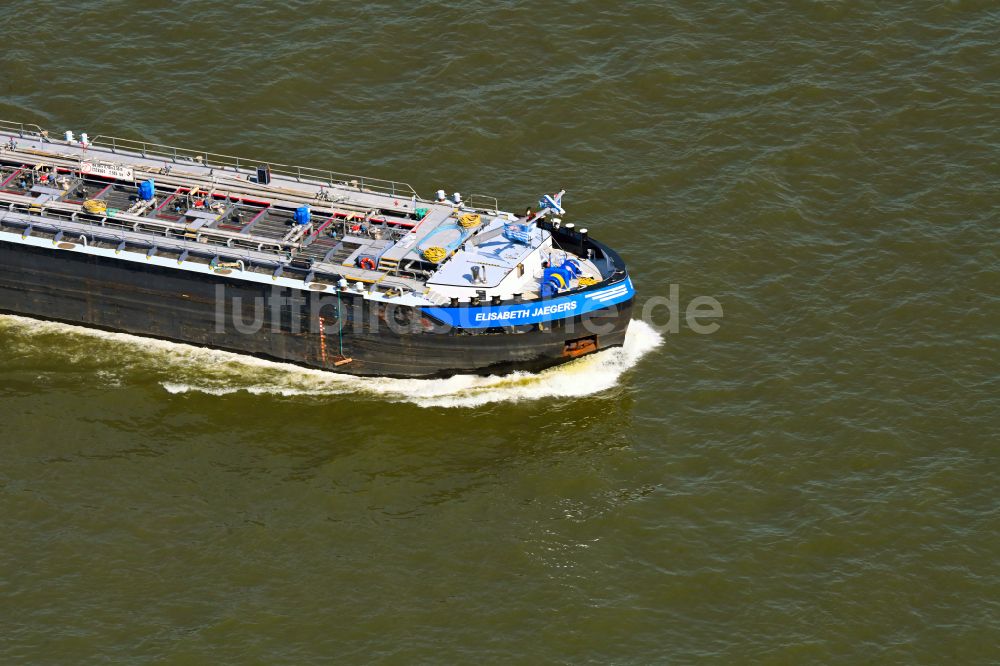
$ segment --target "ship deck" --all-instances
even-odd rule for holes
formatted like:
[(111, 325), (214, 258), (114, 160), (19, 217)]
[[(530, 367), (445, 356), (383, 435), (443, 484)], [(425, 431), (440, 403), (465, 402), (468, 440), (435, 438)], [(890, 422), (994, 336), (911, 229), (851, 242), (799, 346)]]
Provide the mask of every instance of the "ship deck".
[[(471, 197), (460, 207), (448, 201), (424, 201), (405, 183), (282, 165), (268, 164), (269, 182), (260, 182), (258, 167), (262, 162), (110, 137), (98, 137), (88, 143), (52, 139), (39, 128), (0, 121), (0, 209), (41, 215), (69, 234), (90, 232), (97, 246), (148, 248), (148, 252), (200, 262), (241, 261), (244, 270), (279, 273), (290, 265), (333, 280), (342, 279), (399, 294), (420, 294), (436, 304), (449, 299), (435, 292), (435, 287), (491, 287), (515, 270), (525, 272), (520, 262), (526, 254), (538, 250), (548, 235), (537, 228), (528, 245), (512, 244), (499, 235), (505, 217), (492, 197)], [(457, 219), (467, 211), (482, 214), (483, 224), (475, 229), (462, 229)], [(424, 252), (431, 246), (447, 249), (447, 258), (439, 264), (428, 261)], [(24, 216), (4, 215), (0, 226), (29, 224)], [(470, 274), (474, 265), (480, 266), (491, 284), (473, 282)], [(140, 184), (151, 179), (155, 183), (152, 199), (140, 197)], [(295, 221), (296, 209), (309, 206), (310, 222), (302, 225)], [(601, 270), (584, 260), (588, 274), (600, 280)], [(530, 274), (520, 292), (533, 296)]]

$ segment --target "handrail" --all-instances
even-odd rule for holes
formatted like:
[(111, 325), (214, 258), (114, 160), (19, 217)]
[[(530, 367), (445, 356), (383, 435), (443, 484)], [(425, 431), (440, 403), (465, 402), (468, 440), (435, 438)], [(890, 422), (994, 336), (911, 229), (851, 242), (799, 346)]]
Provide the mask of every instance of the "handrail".
[[(256, 246), (263, 252), (264, 246), (276, 253), (282, 253), (300, 248), (300, 244), (275, 239), (212, 228), (203, 228), (197, 232), (198, 237), (217, 241), (221, 243)], [(106, 216), (101, 226), (111, 225), (125, 230), (138, 226), (162, 229), (162, 235), (169, 236), (171, 231), (181, 234), (190, 233), (186, 224), (138, 216), (121, 211), (114, 217)], [(16, 207), (24, 212), (28, 212), (32, 206), (37, 207), (40, 215), (42, 210), (51, 214), (56, 212), (67, 215), (88, 215), (80, 205), (53, 201), (42, 204), (22, 195), (0, 193), (0, 202), (6, 203), (11, 211)], [(132, 229), (138, 233), (139, 229)]]
[[(419, 196), (411, 185), (402, 182), (300, 166), (280, 164), (182, 148), (168, 145), (104, 135), (98, 135), (90, 140), (90, 145), (108, 148), (113, 152), (120, 150), (137, 153), (144, 157), (155, 157), (175, 162), (191, 162), (210, 167), (254, 170), (258, 164), (267, 164), (272, 172), (301, 181), (304, 177), (331, 185), (341, 185), (384, 194), (403, 197)], [(49, 133), (37, 125), (0, 120), (0, 130), (15, 132), (20, 136), (31, 135), (47, 137)]]
[(0, 120), (0, 129), (17, 132), (19, 136), (23, 138), (26, 134), (30, 134), (38, 136), (44, 136), (48, 133), (39, 126), (35, 124), (28, 124), (11, 121)]
[(99, 135), (91, 140), (92, 146), (109, 148), (113, 152), (123, 151), (137, 153), (144, 157), (151, 157), (163, 159), (176, 163), (193, 163), (208, 167), (254, 170), (257, 165), (265, 164), (269, 166), (271, 173), (288, 176), (300, 181), (305, 178), (319, 181), (331, 185), (344, 185), (395, 196), (417, 196), (415, 190), (407, 183), (293, 165), (288, 165), (188, 149), (178, 147), (104, 135)]
[[(78, 234), (82, 230), (95, 238), (113, 239), (118, 241), (147, 246), (158, 246), (172, 248), (194, 250), (203, 256), (210, 250), (232, 257), (245, 257), (249, 262), (281, 264), (287, 261), (285, 252), (268, 252), (259, 246), (255, 248), (253, 244), (234, 246), (216, 242), (196, 243), (179, 236), (165, 235), (150, 236), (140, 232), (135, 232), (127, 222), (104, 217), (99, 220), (84, 219), (71, 215), (63, 217), (46, 216), (20, 203), (8, 203), (5, 211), (0, 216), (0, 221), (10, 224), (9, 218), (11, 213), (25, 216), (29, 219), (18, 221), (30, 228), (37, 227)], [(31, 217), (39, 217), (39, 221), (31, 222)], [(65, 214), (67, 211), (51, 211)], [(130, 239), (129, 233), (136, 237)], [(222, 239), (210, 239), (217, 241)]]
[(473, 208), (489, 211), (492, 211), (495, 215), (499, 210), (499, 204), (497, 198), (488, 195), (472, 194), (467, 197), (465, 204)]

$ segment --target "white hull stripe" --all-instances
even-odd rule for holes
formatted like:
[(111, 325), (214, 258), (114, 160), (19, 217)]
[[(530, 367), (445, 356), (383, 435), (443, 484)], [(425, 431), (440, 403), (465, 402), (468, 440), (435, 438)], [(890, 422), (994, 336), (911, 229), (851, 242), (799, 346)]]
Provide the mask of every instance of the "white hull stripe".
[(588, 295), (588, 298), (599, 301), (605, 301), (627, 293), (628, 287), (624, 284), (618, 287), (592, 295)]

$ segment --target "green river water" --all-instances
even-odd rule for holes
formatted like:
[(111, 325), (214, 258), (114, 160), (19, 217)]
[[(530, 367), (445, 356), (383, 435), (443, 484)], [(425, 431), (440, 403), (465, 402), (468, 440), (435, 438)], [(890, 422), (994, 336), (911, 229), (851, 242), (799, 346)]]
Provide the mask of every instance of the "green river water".
[[(630, 266), (639, 297), (628, 345), (540, 375), (422, 381), (348, 379), (209, 351), (12, 317), (0, 317), (0, 664), (592, 663), (597, 664), (984, 664), (1000, 662), (1000, 310), (1000, 5), (994, 2), (537, 2), (82, 2), (60, 5), (7, 0), (0, 23), (0, 117), (62, 130), (143, 138), (222, 153), (399, 179), (429, 197), (437, 189), (494, 195), (518, 212), (543, 193), (565, 188), (568, 218), (619, 250)], [(673, 284), (682, 310), (698, 295), (716, 298), (725, 313), (715, 334), (669, 329), (662, 304)]]

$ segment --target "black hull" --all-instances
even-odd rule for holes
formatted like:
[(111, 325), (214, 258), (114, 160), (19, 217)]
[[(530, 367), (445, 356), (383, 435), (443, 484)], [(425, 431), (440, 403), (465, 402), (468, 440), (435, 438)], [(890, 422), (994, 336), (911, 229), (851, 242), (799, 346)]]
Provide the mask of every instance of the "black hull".
[[(631, 299), (586, 317), (560, 320), (522, 331), (495, 329), (483, 332), (447, 330), (408, 307), (395, 311), (347, 290), (338, 296), (288, 288), (276, 294), (270, 285), (78, 252), (0, 241), (0, 309), (4, 312), (208, 347), (348, 374), (397, 377), (444, 377), (456, 374), (503, 374), (515, 371), (537, 371), (572, 360), (573, 356), (622, 345), (631, 315)], [(263, 302), (264, 326), (258, 330), (252, 323), (260, 313), (254, 304)]]

